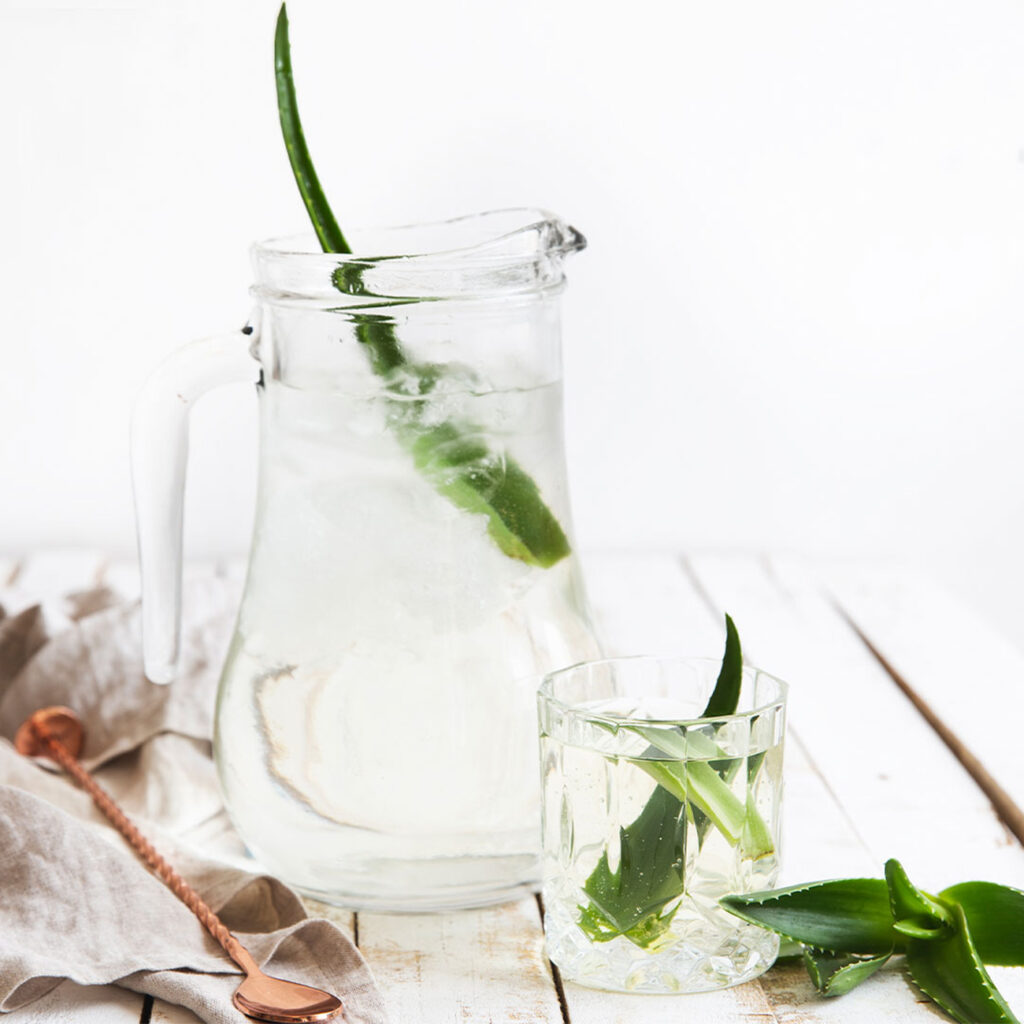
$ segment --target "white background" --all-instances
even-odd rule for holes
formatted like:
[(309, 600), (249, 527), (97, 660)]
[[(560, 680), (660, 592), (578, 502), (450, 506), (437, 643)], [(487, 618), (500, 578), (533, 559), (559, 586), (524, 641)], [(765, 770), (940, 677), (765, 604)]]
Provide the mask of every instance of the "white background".
[[(601, 3), (596, 0), (293, 0), (289, 8), (299, 101), (321, 178), (342, 224), (403, 223), (510, 205), (546, 205), (580, 227), (592, 244), (572, 265), (566, 302), (567, 428), (577, 530), (582, 546), (760, 548), (911, 563), (958, 591), (1024, 646), (1024, 475), (1019, 454), (1024, 433), (1024, 7), (1016, 0), (943, 0)], [(0, 551), (81, 543), (128, 553), (134, 548), (127, 452), (129, 404), (149, 368), (181, 341), (239, 325), (248, 314), (248, 242), (306, 227), (277, 127), (271, 60), (276, 0), (193, 2), (0, 0), (2, 365), (0, 369)], [(248, 541), (255, 463), (253, 398), (244, 390), (207, 399), (196, 413), (186, 541), (196, 556), (240, 552)]]

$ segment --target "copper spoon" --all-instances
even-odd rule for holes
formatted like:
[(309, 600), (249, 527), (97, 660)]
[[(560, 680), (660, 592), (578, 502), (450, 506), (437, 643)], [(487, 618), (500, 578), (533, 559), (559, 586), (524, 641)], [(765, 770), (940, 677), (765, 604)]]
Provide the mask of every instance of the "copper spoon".
[(320, 989), (272, 977), (261, 971), (249, 953), (205, 902), (163, 858), (77, 760), (83, 741), (83, 727), (77, 715), (69, 708), (56, 706), (37, 710), (19, 729), (15, 738), (16, 749), (24, 756), (50, 756), (92, 796), (95, 803), (146, 863), (196, 916), (225, 951), (247, 975), (233, 996), (233, 1003), (243, 1014), (259, 1020), (292, 1024), (330, 1020), (342, 1010), (342, 1003), (338, 998)]

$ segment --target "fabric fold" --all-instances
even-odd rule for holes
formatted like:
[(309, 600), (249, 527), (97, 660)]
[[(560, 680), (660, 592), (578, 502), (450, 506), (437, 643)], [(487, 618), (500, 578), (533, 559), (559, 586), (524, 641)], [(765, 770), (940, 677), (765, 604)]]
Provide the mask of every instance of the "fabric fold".
[(0, 598), (0, 784), (0, 1012), (24, 1007), (69, 981), (79, 985), (115, 985), (184, 1006), (211, 1024), (236, 1024), (247, 1019), (232, 1007), (231, 997), (241, 978), (238, 969), (193, 915), (145, 865), (73, 782), (44, 762), (21, 758), (11, 742), (18, 726), (38, 707), (64, 703), (81, 715), (87, 733), (81, 759), (160, 852), (219, 915), (268, 973), (332, 991), (345, 1002), (345, 1019), (355, 1024), (385, 1024), (383, 1001), (365, 962), (349, 938), (330, 921), (309, 918), (300, 898), (279, 880), (258, 873), (230, 828), (219, 797), (210, 746), (216, 678), (230, 635), (238, 588), (222, 580), (206, 579), (188, 586), (181, 675), (170, 687), (148, 683), (141, 670), (138, 603), (125, 604), (104, 588), (73, 595), (57, 605), (33, 605), (3, 616), (12, 602)]

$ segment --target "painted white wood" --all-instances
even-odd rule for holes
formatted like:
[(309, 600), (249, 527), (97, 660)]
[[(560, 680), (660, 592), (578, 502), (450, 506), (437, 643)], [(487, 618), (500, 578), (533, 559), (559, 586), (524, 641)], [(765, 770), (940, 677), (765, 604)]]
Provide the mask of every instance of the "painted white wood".
[[(683, 1019), (714, 1022), (783, 1021), (806, 1024), (822, 1021), (848, 1022), (887, 1019), (904, 1024), (929, 1019), (930, 1013), (921, 1011), (902, 978), (894, 973), (878, 979), (847, 1002), (818, 998), (802, 966), (780, 968), (747, 985), (719, 992), (679, 997), (630, 996), (601, 992), (566, 983), (565, 993), (570, 1019), (578, 1024), (674, 1024)], [(631, 654), (675, 651), (704, 656), (719, 656), (724, 642), (724, 624), (695, 587), (679, 558), (653, 555), (640, 558), (629, 554), (596, 556), (586, 564), (592, 602), (600, 631), (612, 653)], [(783, 834), (783, 869), (779, 884), (817, 878), (871, 874), (872, 862), (853, 825), (808, 758), (800, 738), (791, 730), (787, 740)], [(747, 633), (740, 621), (741, 639)]]
[(69, 548), (64, 550), (54, 549), (34, 553), (24, 559), (15, 582), (18, 588), (40, 600), (55, 598), (73, 590), (84, 589), (96, 585), (106, 561), (102, 553), (94, 550)]
[(775, 1019), (781, 1024), (895, 1024), (950, 1024), (949, 1019), (921, 996), (905, 978), (898, 960), (886, 966), (881, 972), (850, 993), (838, 998), (823, 998), (816, 993), (802, 964), (798, 960), (775, 966), (761, 980), (774, 1009)]
[[(114, 590), (126, 600), (137, 600), (141, 593), (141, 575), (137, 558), (116, 559), (106, 563), (101, 570), (99, 581)], [(187, 581), (217, 576), (222, 578), (235, 579), (239, 578), (237, 574), (222, 571), (222, 563), (212, 560), (191, 560), (186, 562), (183, 568), (183, 579)]]
[[(835, 875), (880, 874), (884, 856), (900, 855), (914, 879), (934, 889), (970, 874), (1024, 887), (1024, 850), (1009, 840), (976, 787), (830, 603), (828, 589), (858, 608), (866, 629), (911, 681), (935, 676), (935, 651), (959, 619), (939, 602), (925, 603), (913, 584), (893, 573), (880, 601), (865, 578), (859, 581), (781, 561), (773, 565), (753, 557), (702, 555), (688, 563), (710, 600), (736, 617), (749, 659), (788, 679), (793, 686), (786, 763), (783, 883)], [(385, 995), (393, 1024), (558, 1023), (563, 1019), (543, 948), (536, 902), (528, 898), (508, 906), (446, 915), (358, 915), (358, 941)], [(817, 997), (802, 967), (781, 965), (751, 984), (723, 992), (683, 997), (622, 996), (565, 985), (565, 998), (572, 1024), (677, 1024), (681, 1021), (835, 1024), (922, 1024), (943, 1019), (906, 983), (898, 969), (890, 970), (840, 1000)], [(607, 554), (585, 559), (590, 596), (610, 653), (683, 653), (718, 656), (724, 628), (680, 560), (670, 555)], [(69, 1022), (128, 1024), (137, 1020), (142, 998), (115, 988), (80, 990), (66, 984), (46, 999), (73, 1001), (47, 1009), (34, 1003), (31, 1016), (9, 1015), (10, 1024)], [(99, 569), (83, 559), (74, 566), (61, 555), (44, 567), (55, 591), (89, 583), (61, 582)], [(1024, 971), (1000, 970), (998, 984), (1019, 1014), (1024, 1013)], [(191, 1012), (157, 1002), (151, 1019), (166, 1024), (195, 1024)], [(355, 921), (351, 912), (309, 902), (309, 912), (331, 919), (351, 935)], [(985, 634), (984, 623), (963, 630), (965, 650)], [(110, 564), (111, 579), (130, 579)], [(917, 603), (924, 611), (898, 611)]]
[(20, 569), (21, 562), (18, 558), (0, 556), (0, 619), (10, 615), (16, 614), (28, 603), (28, 599), (14, 584)]
[[(65, 981), (40, 999), (23, 1008), (0, 1016), (4, 1024), (138, 1024), (143, 1002), (142, 995), (114, 986), (79, 986), (69, 981)], [(167, 1024), (180, 1024), (177, 1020)]]
[(764, 990), (757, 981), (736, 988), (697, 994), (672, 996), (630, 995), (606, 992), (566, 983), (564, 993), (570, 1021), (575, 1024), (678, 1024), (682, 1021), (714, 1022), (718, 1024), (775, 1024), (778, 1020), (770, 1005)]
[[(880, 874), (886, 857), (899, 857), (916, 883), (933, 891), (971, 876), (1024, 887), (1024, 848), (1008, 836), (977, 786), (897, 687), (839, 613), (812, 574), (735, 556), (704, 555), (691, 559), (698, 577), (716, 602), (735, 616), (752, 660), (790, 682), (790, 722), (871, 855), (873, 874)], [(1021, 970), (1007, 980), (1004, 994), (1019, 1013), (1024, 1012), (1024, 974)], [(814, 836), (822, 831), (823, 823), (812, 822), (795, 830)], [(893, 996), (902, 1005), (902, 993)]]
[(248, 563), (246, 557), (235, 557), (218, 561), (215, 566), (215, 573), (219, 577), (240, 582), (244, 582), (247, 573)]
[(591, 553), (583, 559), (584, 573), (596, 626), (609, 655), (624, 656), (639, 654), (680, 654), (692, 656), (720, 656), (724, 643), (724, 625), (695, 588), (685, 572), (680, 557), (672, 553), (614, 553)]
[(18, 559), (11, 557), (0, 555), (0, 589), (12, 583), (17, 573), (20, 563)]
[(539, 912), (535, 899), (528, 898), (498, 907), (436, 915), (407, 915), (359, 914), (359, 945), (379, 984), (393, 1024), (488, 1024), (508, 1021), (517, 1024), (558, 1024), (562, 1019), (548, 963), (543, 954)]
[(56, 623), (60, 622), (66, 611), (62, 598), (67, 593), (92, 587), (97, 584), (104, 562), (102, 554), (93, 550), (63, 549), (33, 553), (5, 566), (6, 570), (0, 578), (0, 607), (5, 615), (13, 615), (32, 605), (43, 604)]
[(201, 1021), (192, 1011), (178, 1005), (168, 1004), (155, 999), (152, 1009), (150, 1020), (151, 1024), (196, 1024)]
[(101, 571), (100, 582), (113, 590), (126, 600), (133, 600), (138, 598), (141, 592), (141, 579), (137, 559), (133, 558), (112, 559), (103, 566)]
[(892, 568), (846, 564), (800, 567), (820, 578), (836, 600), (884, 658), (970, 750), (1013, 799), (1018, 809), (1024, 810), (1024, 745), (1021, 741), (1021, 728), (1024, 723), (1024, 653), (953, 595), (918, 574)]

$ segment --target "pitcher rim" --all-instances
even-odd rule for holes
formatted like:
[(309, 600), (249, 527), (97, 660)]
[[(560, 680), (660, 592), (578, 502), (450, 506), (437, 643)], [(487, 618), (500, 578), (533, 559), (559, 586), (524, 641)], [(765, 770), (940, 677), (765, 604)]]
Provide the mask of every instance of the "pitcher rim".
[[(427, 260), (433, 265), (451, 264), (485, 266), (520, 263), (544, 255), (567, 255), (587, 247), (586, 237), (569, 223), (548, 210), (540, 207), (513, 206), (426, 221), (395, 224), (374, 224), (357, 227), (353, 234), (376, 232), (410, 232), (418, 229), (441, 228), (510, 215), (521, 214), (525, 217), (520, 225), (474, 244), (396, 253), (383, 253), (374, 251), (328, 252), (310, 247), (300, 248), (297, 243), (316, 239), (311, 231), (274, 236), (254, 242), (251, 249), (255, 258), (285, 259), (308, 262), (310, 266), (323, 265), (335, 266), (340, 262), (372, 265), (386, 262), (408, 264)], [(513, 239), (545, 228), (549, 229), (550, 241), (533, 252), (515, 254), (492, 251)]]
[[(335, 311), (422, 301), (505, 302), (558, 292), (564, 284), (564, 257), (585, 247), (587, 239), (575, 228), (547, 210), (537, 207), (510, 207), (420, 223), (354, 229), (349, 236), (359, 244), (353, 253), (322, 252), (311, 234), (282, 236), (253, 244), (251, 251), (256, 282), (249, 292), (258, 299), (278, 304), (308, 306), (312, 304)], [(358, 243), (361, 236), (377, 240)]]

